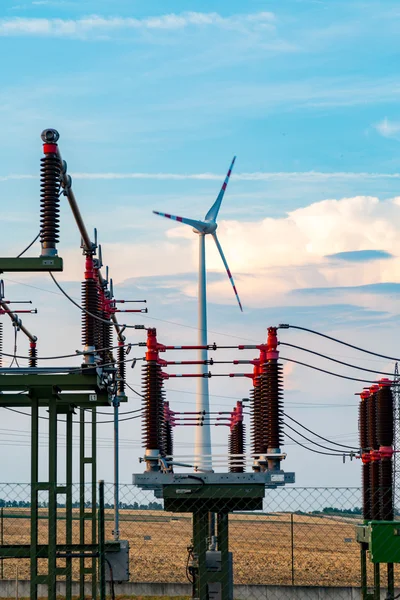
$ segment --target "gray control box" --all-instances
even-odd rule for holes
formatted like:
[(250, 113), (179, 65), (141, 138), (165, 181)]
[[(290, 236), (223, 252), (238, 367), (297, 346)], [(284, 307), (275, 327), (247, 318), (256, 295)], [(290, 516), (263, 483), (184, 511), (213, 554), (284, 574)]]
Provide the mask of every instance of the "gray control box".
[(129, 542), (126, 540), (119, 540), (120, 548), (118, 551), (110, 551), (105, 553), (106, 561), (105, 570), (106, 568), (106, 581), (109, 582), (114, 581), (114, 583), (121, 582), (125, 582), (129, 581)]
[[(207, 571), (214, 572), (221, 572), (222, 566), (221, 551), (209, 551), (206, 552), (206, 565)], [(208, 592), (209, 600), (221, 600), (222, 596), (222, 585), (220, 581), (216, 581), (208, 583)], [(233, 599), (233, 556), (231, 552), (228, 552), (229, 588), (228, 597)]]

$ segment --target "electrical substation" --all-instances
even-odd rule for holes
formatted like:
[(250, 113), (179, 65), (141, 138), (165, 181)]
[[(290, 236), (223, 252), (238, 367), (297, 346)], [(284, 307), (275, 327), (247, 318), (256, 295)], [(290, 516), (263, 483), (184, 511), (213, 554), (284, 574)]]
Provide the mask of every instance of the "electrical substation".
[[(199, 280), (199, 336), (197, 345), (163, 345), (154, 326), (120, 324), (118, 314), (147, 312), (147, 308), (120, 309), (118, 305), (146, 300), (117, 299), (95, 234), (90, 237), (72, 188), (72, 181), (58, 146), (59, 132), (49, 128), (42, 133), (43, 149), (40, 171), (40, 257), (25, 257), (26, 248), (18, 257), (0, 258), (0, 272), (49, 273), (58, 289), (79, 309), (82, 319), (82, 350), (77, 354), (43, 357), (40, 353), (40, 337), (29, 331), (19, 315), (36, 309), (13, 309), (2, 280), (0, 284), (0, 315), (9, 319), (15, 332), (23, 332), (29, 345), (26, 357), (5, 353), (2, 346), (2, 322), (0, 322), (0, 407), (29, 407), (31, 424), (31, 456), (30, 541), (25, 544), (0, 544), (0, 559), (30, 559), (30, 598), (38, 600), (40, 585), (49, 599), (56, 600), (58, 582), (65, 581), (65, 599), (73, 600), (73, 564), (79, 566), (79, 597), (105, 600), (107, 581), (114, 592), (114, 583), (129, 581), (129, 541), (119, 537), (119, 406), (127, 402), (126, 364), (137, 359), (127, 358), (132, 346), (143, 347), (141, 420), (143, 455), (132, 483), (162, 499), (164, 512), (191, 514), (192, 538), (187, 540), (186, 574), (192, 586), (192, 597), (201, 600), (233, 600), (235, 559), (229, 547), (229, 514), (267, 510), (270, 491), (295, 482), (295, 474), (282, 468), (285, 458), (283, 433), (284, 421), (283, 370), (278, 349), (280, 345), (318, 353), (277, 340), (279, 330), (303, 328), (290, 325), (268, 326), (266, 339), (258, 344), (221, 345), (207, 341), (205, 257), (204, 235), (213, 235), (241, 310), (242, 306), (233, 279), (215, 232), (218, 213), (234, 163), (234, 158), (217, 199), (202, 222), (161, 213), (156, 214), (190, 225), (199, 236), (200, 257)], [(393, 493), (394, 419), (393, 391), (399, 383), (383, 377), (360, 393), (359, 452), (335, 450), (335, 455), (361, 458), (363, 483), (363, 523), (356, 526), (359, 545), (362, 600), (378, 600), (381, 589), (381, 564), (386, 564), (388, 600), (395, 599), (394, 563), (400, 563), (400, 522), (395, 520)], [(63, 270), (63, 259), (58, 255), (60, 199), (68, 201), (81, 237), (83, 281), (81, 303), (75, 302), (61, 287), (54, 274)], [(114, 527), (112, 539), (105, 539), (104, 482), (97, 482), (97, 409), (112, 406), (114, 413)], [(229, 411), (213, 411), (208, 399), (208, 380), (221, 377), (249, 379), (250, 398), (236, 401)], [(177, 411), (166, 395), (165, 380), (193, 378), (200, 384), (195, 410)], [(73, 538), (73, 415), (79, 415), (79, 541)], [(174, 440), (177, 426), (194, 427), (196, 432), (194, 456), (175, 454)], [(39, 478), (42, 445), (39, 438), (39, 408), (46, 408), (48, 416), (48, 478)], [(210, 426), (227, 427), (226, 451), (222, 462), (211, 451)], [(48, 494), (47, 543), (39, 542), (39, 495)], [(60, 415), (66, 428), (65, 478), (60, 481), (58, 456)], [(52, 366), (51, 360), (78, 357), (82, 359), (79, 367)], [(28, 359), (28, 367), (2, 366), (2, 356)], [(243, 372), (215, 372), (219, 365), (243, 366)], [(251, 450), (247, 453), (245, 414), (250, 416)], [(142, 331), (140, 341), (127, 341), (129, 330)], [(195, 373), (169, 371), (173, 367), (196, 367)], [(226, 350), (238, 352), (241, 357), (224, 361)], [(182, 360), (186, 352), (198, 352), (198, 360)], [(373, 566), (373, 592), (368, 582), (369, 561)], [(62, 512), (65, 526), (60, 527), (60, 498), (66, 499)], [(85, 441), (90, 430), (90, 453)]]

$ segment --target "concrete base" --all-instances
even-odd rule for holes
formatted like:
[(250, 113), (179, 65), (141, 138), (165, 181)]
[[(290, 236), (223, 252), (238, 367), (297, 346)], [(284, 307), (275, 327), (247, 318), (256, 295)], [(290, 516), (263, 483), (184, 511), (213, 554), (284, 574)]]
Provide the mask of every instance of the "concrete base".
[[(360, 588), (346, 587), (279, 586), (249, 585), (234, 585), (234, 600), (361, 600)], [(128, 582), (115, 585), (115, 596), (157, 596), (162, 597), (191, 596), (191, 584), (173, 583), (138, 583)], [(15, 580), (0, 580), (0, 598), (15, 599), (18, 586), (18, 600), (29, 599), (30, 595), (29, 586), (30, 582), (25, 580), (16, 582)], [(57, 596), (62, 597), (65, 593), (65, 585), (62, 581), (57, 586)], [(39, 597), (43, 598), (47, 597), (47, 586), (39, 585)], [(73, 595), (77, 596), (79, 592), (78, 583), (73, 583)], [(385, 599), (387, 591), (381, 590), (381, 600)], [(90, 595), (91, 589), (88, 584), (86, 594)], [(395, 595), (400, 593), (400, 589), (396, 589)]]

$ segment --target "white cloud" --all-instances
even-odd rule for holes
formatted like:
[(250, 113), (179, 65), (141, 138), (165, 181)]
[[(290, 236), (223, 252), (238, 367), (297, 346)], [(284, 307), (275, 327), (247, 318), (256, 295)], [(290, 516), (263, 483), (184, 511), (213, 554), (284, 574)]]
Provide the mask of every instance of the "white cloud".
[[(347, 290), (339, 301), (337, 293), (320, 295), (298, 294), (294, 290), (317, 287), (327, 288), (389, 282), (400, 282), (400, 240), (398, 234), (400, 227), (400, 197), (384, 202), (375, 197), (358, 196), (336, 200), (326, 200), (289, 212), (285, 218), (268, 218), (254, 222), (220, 221), (219, 238), (245, 306), (256, 307), (329, 304), (341, 301), (359, 304), (369, 308), (397, 312), (397, 302), (392, 298), (371, 294), (361, 294)], [(183, 272), (185, 261), (193, 269), (196, 246), (196, 240), (189, 228), (176, 226), (167, 230), (167, 236), (172, 246), (176, 245), (176, 259)], [(325, 257), (341, 251), (380, 249), (392, 254), (393, 258), (365, 263), (338, 263)], [(226, 303), (235, 301), (229, 285), (223, 278), (209, 284), (210, 297), (213, 301)], [(207, 250), (208, 267), (211, 271), (224, 272), (224, 267), (211, 241)], [(189, 281), (182, 284), (183, 292), (191, 296), (196, 296), (196, 283)], [(179, 249), (183, 243), (192, 245), (191, 260), (182, 258)], [(146, 264), (149, 274), (162, 274), (163, 265)]]
[(389, 138), (395, 138), (395, 139), (400, 137), (400, 121), (390, 121), (385, 117), (383, 120), (375, 125), (376, 130), (383, 136)]
[(191, 26), (200, 27), (212, 26), (227, 29), (242, 30), (273, 27), (274, 15), (269, 12), (260, 12), (252, 14), (234, 15), (225, 18), (217, 13), (185, 12), (178, 15), (174, 13), (140, 19), (131, 17), (105, 17), (98, 15), (92, 15), (78, 19), (40, 18), (13, 18), (0, 20), (0, 36), (19, 36), (23, 35), (45, 37), (53, 37), (86, 38), (91, 36), (104, 35), (115, 31), (128, 30), (180, 30)]

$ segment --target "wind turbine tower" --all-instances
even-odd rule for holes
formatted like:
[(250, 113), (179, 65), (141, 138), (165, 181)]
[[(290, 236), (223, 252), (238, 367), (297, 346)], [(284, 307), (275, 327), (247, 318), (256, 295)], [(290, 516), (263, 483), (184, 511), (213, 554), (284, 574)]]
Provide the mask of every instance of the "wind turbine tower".
[[(205, 237), (210, 234), (213, 238), (226, 270), (241, 311), (243, 310), (232, 275), (217, 236), (216, 231), (218, 226), (217, 219), (220, 208), (236, 158), (234, 157), (231, 164), (219, 194), (203, 220), (196, 220), (155, 211), (153, 213), (190, 226), (199, 238), (199, 265), (198, 288), (198, 346), (207, 346), (207, 311)], [(195, 465), (204, 470), (212, 470), (212, 457), (210, 425), (207, 418), (203, 425), (195, 428)], [(209, 390), (208, 379), (205, 375), (197, 380), (196, 411), (205, 411), (207, 417), (209, 410)], [(208, 349), (198, 350), (198, 360), (202, 362), (198, 367), (199, 374), (206, 374), (208, 370), (207, 366), (208, 356)]]

